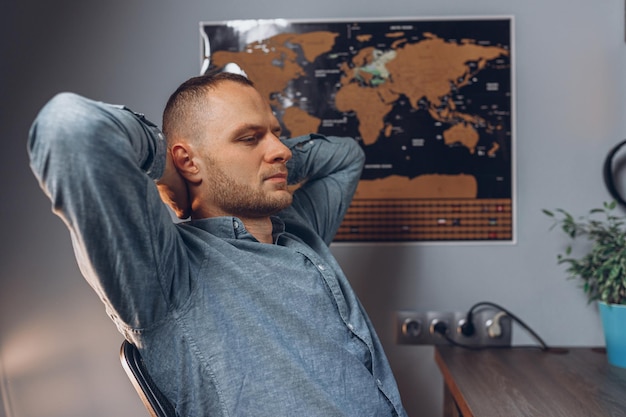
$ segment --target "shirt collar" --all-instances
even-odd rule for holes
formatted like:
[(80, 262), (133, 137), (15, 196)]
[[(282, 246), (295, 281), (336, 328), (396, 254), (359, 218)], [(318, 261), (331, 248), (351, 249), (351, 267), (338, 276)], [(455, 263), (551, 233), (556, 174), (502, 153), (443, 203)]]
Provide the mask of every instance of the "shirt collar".
[[(246, 229), (242, 221), (236, 217), (214, 217), (210, 218), (190, 220), (188, 225), (207, 231), (217, 237), (225, 239), (255, 239)], [(276, 242), (278, 238), (285, 230), (285, 224), (278, 216), (271, 216), (272, 226), (272, 233), (274, 242)]]

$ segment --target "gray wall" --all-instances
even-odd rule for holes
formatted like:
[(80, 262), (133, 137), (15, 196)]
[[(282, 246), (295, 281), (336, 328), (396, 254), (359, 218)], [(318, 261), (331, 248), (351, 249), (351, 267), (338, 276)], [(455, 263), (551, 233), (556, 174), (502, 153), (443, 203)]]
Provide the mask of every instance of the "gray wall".
[[(157, 122), (165, 100), (178, 83), (200, 71), (198, 21), (240, 18), (319, 18), (486, 15), (514, 15), (516, 27), (517, 145), (518, 242), (514, 245), (342, 245), (333, 249), (370, 313), (384, 343), (411, 417), (440, 415), (442, 380), (432, 360), (432, 347), (394, 346), (392, 323), (394, 310), (406, 309), (464, 310), (479, 300), (497, 301), (519, 315), (552, 345), (584, 345), (604, 343), (597, 312), (555, 262), (555, 256), (565, 243), (559, 234), (548, 232), (550, 222), (540, 213), (542, 208), (566, 207), (579, 214), (609, 198), (601, 182), (601, 165), (607, 149), (626, 136), (624, 117), (626, 77), (623, 0), (453, 0), (423, 1), (318, 0), (309, 2), (232, 0), (223, 2), (199, 1), (112, 0), (104, 2), (19, 0), (0, 4), (0, 144), (0, 214), (0, 393), (5, 407), (0, 407), (0, 417), (65, 417), (146, 415), (119, 365), (117, 351), (122, 339), (107, 318), (100, 303), (79, 275), (64, 225), (52, 214), (28, 167), (25, 146), (27, 130), (37, 110), (56, 92), (68, 89), (100, 100), (129, 104)], [(515, 329), (515, 343), (529, 343), (521, 329)]]

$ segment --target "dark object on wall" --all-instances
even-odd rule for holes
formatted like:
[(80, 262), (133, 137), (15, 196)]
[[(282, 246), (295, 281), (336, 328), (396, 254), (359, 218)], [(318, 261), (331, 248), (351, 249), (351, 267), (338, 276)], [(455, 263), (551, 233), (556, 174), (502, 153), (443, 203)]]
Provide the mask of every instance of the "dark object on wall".
[(120, 351), (120, 357), (122, 365), (143, 403), (150, 413), (151, 417), (176, 417), (175, 409), (169, 401), (156, 386), (148, 373), (142, 358), (137, 348), (131, 343), (125, 340), (122, 344)]
[[(620, 167), (623, 167), (625, 161), (621, 161), (621, 163), (615, 164), (614, 161), (618, 153), (623, 146), (626, 145), (626, 140), (623, 140), (612, 148), (605, 158), (603, 169), (603, 178), (607, 189), (615, 201), (616, 201), (621, 205), (626, 207), (626, 202), (620, 193), (617, 188), (615, 179)], [(614, 164), (619, 169), (614, 169)]]

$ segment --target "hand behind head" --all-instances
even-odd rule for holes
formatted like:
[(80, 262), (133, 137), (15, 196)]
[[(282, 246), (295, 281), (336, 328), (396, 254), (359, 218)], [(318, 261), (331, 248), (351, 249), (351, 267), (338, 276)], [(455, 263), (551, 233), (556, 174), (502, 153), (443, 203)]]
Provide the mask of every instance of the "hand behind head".
[(163, 175), (157, 182), (157, 187), (162, 200), (174, 211), (178, 218), (183, 219), (188, 218), (191, 212), (190, 208), (189, 193), (187, 183), (175, 167), (172, 158), (171, 153), (168, 151), (166, 159), (166, 166)]

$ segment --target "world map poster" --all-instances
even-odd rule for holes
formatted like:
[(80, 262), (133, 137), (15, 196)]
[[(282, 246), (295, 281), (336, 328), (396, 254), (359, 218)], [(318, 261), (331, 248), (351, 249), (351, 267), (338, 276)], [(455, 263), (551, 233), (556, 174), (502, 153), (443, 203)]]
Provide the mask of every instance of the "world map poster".
[(377, 19), (309, 21), (280, 19), (201, 22), (202, 73), (213, 69), (242, 70), (268, 100), (281, 124), (285, 138), (311, 133), (355, 138), (365, 151), (366, 161), (353, 202), (335, 238), (335, 242), (489, 242), (502, 243), (514, 241), (514, 132), (513, 17), (477, 17), (473, 18)]

